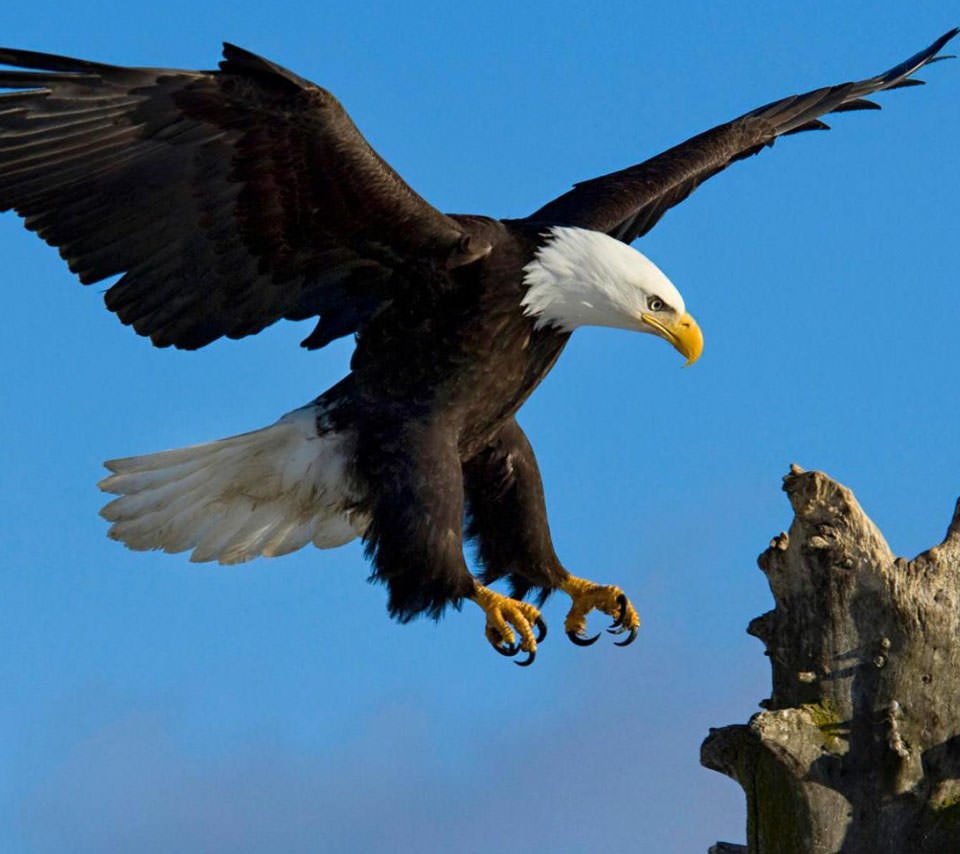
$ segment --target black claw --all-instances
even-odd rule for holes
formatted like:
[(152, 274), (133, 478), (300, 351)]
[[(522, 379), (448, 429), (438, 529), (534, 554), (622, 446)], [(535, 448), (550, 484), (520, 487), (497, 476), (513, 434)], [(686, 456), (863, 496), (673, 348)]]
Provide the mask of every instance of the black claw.
[(514, 657), (519, 651), (520, 647), (516, 645), (508, 645), (504, 646), (496, 645), (492, 645), (496, 652), (506, 657)]
[(638, 633), (637, 627), (630, 629), (630, 633), (628, 637), (623, 641), (617, 642), (613, 645), (623, 647), (627, 646), (634, 642), (636, 638)]
[(620, 625), (615, 628), (611, 627), (606, 630), (609, 634), (618, 635), (624, 634), (627, 630), (625, 626)]
[(537, 643), (541, 643), (547, 636), (547, 626), (541, 617), (538, 617), (535, 623), (537, 630), (537, 634), (536, 639)]
[(525, 660), (513, 662), (518, 666), (526, 667), (531, 665), (534, 661), (536, 657), (536, 651), (528, 652), (528, 656)]
[(566, 633), (571, 642), (578, 646), (583, 647), (591, 646), (593, 644), (600, 638), (600, 633), (592, 637), (587, 637), (580, 635), (575, 631), (566, 631)]
[(617, 598), (617, 603), (619, 607), (619, 614), (610, 627), (611, 630), (621, 626), (627, 614), (628, 599), (624, 594), (620, 594)]
[(502, 639), (499, 634), (500, 633), (496, 631), (497, 637), (501, 639), (496, 644), (491, 640), (490, 642), (495, 651), (506, 657), (513, 657), (520, 651), (520, 644), (510, 644), (502, 645)]

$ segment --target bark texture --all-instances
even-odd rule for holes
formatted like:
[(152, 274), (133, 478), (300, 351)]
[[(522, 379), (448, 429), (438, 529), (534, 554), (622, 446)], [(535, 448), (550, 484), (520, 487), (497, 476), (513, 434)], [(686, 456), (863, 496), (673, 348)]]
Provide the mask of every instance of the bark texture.
[(747, 854), (906, 854), (910, 852), (960, 852), (960, 501), (943, 542), (910, 561), (894, 556), (878, 529), (861, 509), (851, 491), (820, 472), (806, 472), (794, 466), (783, 482), (796, 515), (788, 533), (779, 534), (758, 560), (776, 601), (775, 609), (753, 620), (747, 631), (764, 642), (772, 667), (772, 695), (748, 724), (713, 729), (701, 749), (701, 763), (738, 781), (747, 795)]

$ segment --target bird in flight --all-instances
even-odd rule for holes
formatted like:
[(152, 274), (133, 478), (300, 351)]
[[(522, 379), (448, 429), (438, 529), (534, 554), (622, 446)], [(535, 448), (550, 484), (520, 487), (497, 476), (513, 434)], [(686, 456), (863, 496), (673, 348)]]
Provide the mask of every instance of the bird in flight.
[[(537, 604), (558, 589), (572, 599), (564, 628), (571, 641), (587, 646), (586, 618), (594, 609), (608, 615), (622, 647), (637, 637), (639, 615), (621, 588), (576, 577), (563, 566), (552, 545), (538, 463), (515, 414), (556, 361), (573, 331), (584, 324), (617, 327), (659, 336), (692, 363), (702, 354), (703, 337), (677, 289), (658, 267), (630, 245), (707, 178), (789, 134), (827, 128), (825, 114), (879, 108), (866, 95), (918, 84), (913, 72), (937, 60), (956, 28), (916, 55), (875, 77), (783, 98), (700, 134), (642, 163), (580, 183), (521, 220), (442, 213), (422, 198), (372, 149), (332, 93), (263, 58), (227, 43), (218, 70), (200, 71), (125, 67), (0, 47), (0, 139), (0, 210), (15, 210), (30, 229), (56, 248), (84, 285), (119, 276), (104, 295), (107, 308), (157, 346), (198, 349), (218, 339), (250, 336), (279, 320), (317, 320), (302, 346), (315, 350), (346, 334), (357, 339), (347, 376), (311, 402), (259, 430), (204, 444), (110, 461), (101, 489), (118, 496), (103, 508), (110, 536), (137, 550), (191, 551), (191, 560), (230, 564), (363, 539), (376, 579), (389, 588), (388, 613), (403, 622), (472, 600), (486, 613), (485, 635), (495, 650), (528, 666), (547, 632)], [(464, 538), (475, 541), (481, 576), (472, 575), (463, 556)], [(511, 596), (490, 589), (498, 579), (508, 579)]]

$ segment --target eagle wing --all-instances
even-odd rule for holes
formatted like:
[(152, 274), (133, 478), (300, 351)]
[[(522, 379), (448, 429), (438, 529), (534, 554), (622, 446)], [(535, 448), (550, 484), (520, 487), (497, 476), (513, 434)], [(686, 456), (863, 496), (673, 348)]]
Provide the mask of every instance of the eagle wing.
[(576, 184), (570, 191), (548, 203), (526, 219), (532, 221), (579, 226), (605, 232), (627, 243), (648, 232), (670, 208), (684, 200), (701, 183), (736, 161), (758, 153), (765, 147), (772, 146), (778, 137), (809, 130), (825, 130), (830, 128), (818, 118), (824, 114), (866, 109), (880, 109), (878, 105), (863, 97), (874, 92), (922, 84), (910, 76), (922, 67), (944, 57), (936, 56), (944, 45), (958, 33), (958, 27), (943, 35), (927, 48), (886, 72), (866, 80), (841, 84), (778, 100), (698, 135), (646, 161), (619, 171)]
[(416, 194), (368, 144), (341, 105), (329, 92), (254, 54), (227, 44), (218, 71), (191, 71), (119, 67), (27, 51), (0, 49), (0, 64), (33, 70), (0, 70), (0, 88), (14, 91), (0, 95), (0, 210), (16, 210), (27, 226), (56, 248), (85, 285), (122, 274), (105, 295), (107, 307), (157, 345), (196, 349), (224, 336), (235, 338), (253, 334), (280, 319), (322, 318), (304, 346), (317, 347), (357, 329), (387, 295), (410, 258), (446, 269), (481, 258), (490, 248)]

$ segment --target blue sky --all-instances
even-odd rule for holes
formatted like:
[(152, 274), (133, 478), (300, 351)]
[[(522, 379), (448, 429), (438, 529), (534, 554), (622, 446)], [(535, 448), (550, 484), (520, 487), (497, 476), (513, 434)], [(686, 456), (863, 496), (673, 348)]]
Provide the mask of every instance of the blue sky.
[[(572, 572), (622, 584), (642, 614), (641, 635), (630, 649), (576, 649), (559, 632), (566, 605), (557, 597), (544, 611), (554, 630), (531, 669), (521, 670), (488, 650), (479, 609), (402, 627), (386, 619), (384, 590), (368, 585), (360, 548), (308, 552), (234, 568), (189, 565), (185, 557), (131, 553), (105, 538), (97, 486), (103, 459), (212, 439), (264, 425), (325, 389), (346, 370), (348, 343), (310, 354), (296, 348), (305, 329), (286, 323), (243, 342), (221, 342), (198, 353), (156, 351), (105, 312), (96, 292), (78, 287), (56, 255), (8, 215), (0, 217), (4, 321), (0, 515), (0, 849), (11, 852), (479, 851), (502, 847), (585, 853), (612, 847), (661, 852), (704, 851), (716, 838), (743, 841), (743, 797), (735, 784), (698, 766), (699, 745), (709, 727), (747, 720), (770, 684), (761, 646), (743, 631), (772, 601), (754, 558), (791, 518), (779, 481), (791, 461), (826, 471), (851, 486), (898, 553), (911, 556), (941, 539), (960, 485), (954, 340), (958, 309), (956, 258), (960, 64), (946, 63), (923, 73), (930, 86), (880, 96), (884, 111), (835, 117), (833, 132), (794, 137), (709, 181), (638, 244), (675, 281), (707, 336), (704, 357), (689, 371), (662, 341), (605, 329), (581, 331), (520, 416), (541, 462), (557, 549)], [(441, 3), (227, 3), (100, 4), (42, 0), (0, 10), (0, 42), (126, 64), (211, 68), (224, 38), (264, 54), (335, 91), (374, 146), (424, 196), (444, 210), (515, 216), (532, 211), (574, 182), (640, 160), (701, 130), (785, 94), (880, 72), (959, 22), (943, 5), (892, 2), (703, 4)]]

